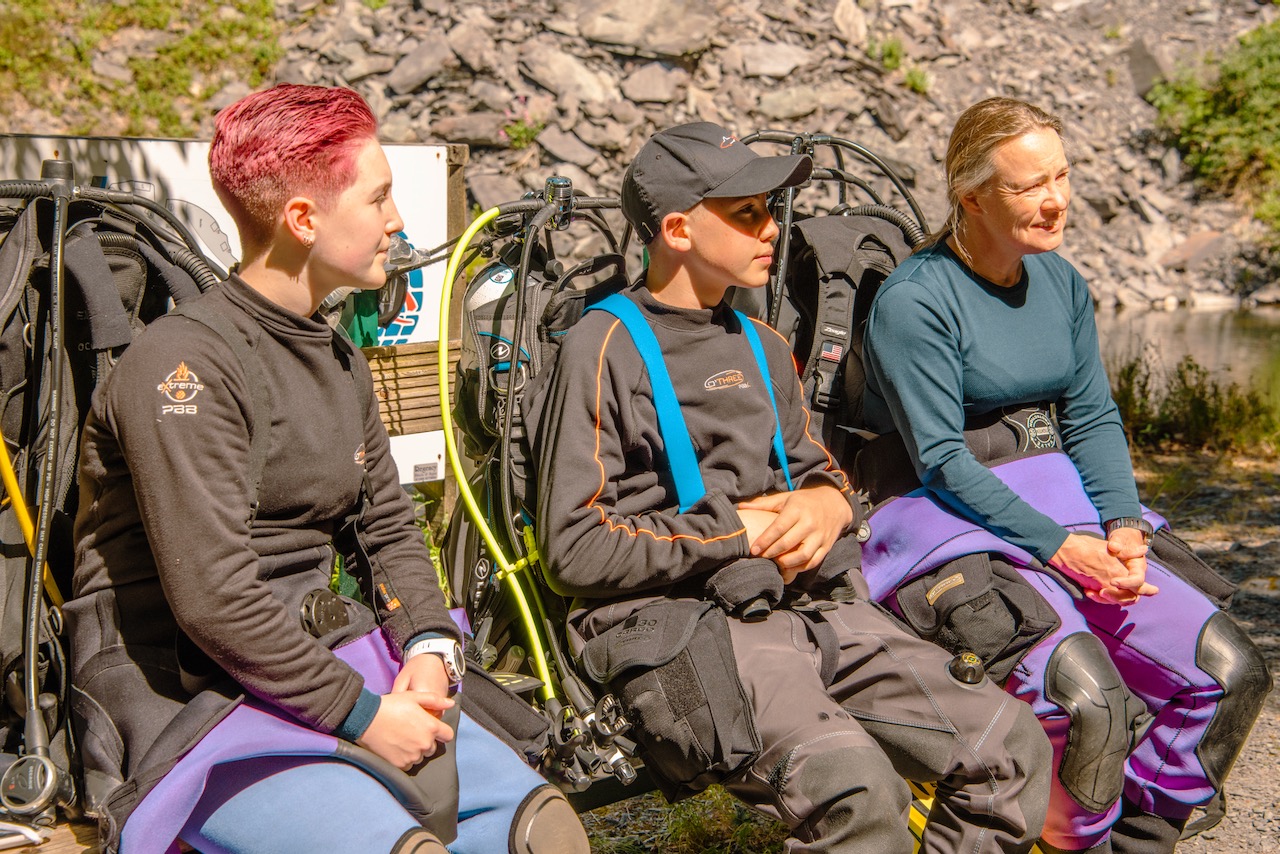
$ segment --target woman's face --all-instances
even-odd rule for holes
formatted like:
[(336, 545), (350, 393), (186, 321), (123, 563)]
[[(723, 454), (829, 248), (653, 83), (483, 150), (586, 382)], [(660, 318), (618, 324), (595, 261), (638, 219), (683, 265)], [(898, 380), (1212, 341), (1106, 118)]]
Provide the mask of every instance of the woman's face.
[(1016, 256), (1040, 253), (1056, 249), (1062, 242), (1070, 197), (1069, 166), (1060, 137), (1051, 129), (1046, 128), (1013, 138), (1001, 144), (993, 153), (994, 177), (967, 200), (966, 213), (972, 224), (985, 230), (989, 240)]
[(309, 266), (313, 278), (319, 278), (317, 293), (344, 287), (376, 290), (386, 283), (384, 264), (391, 237), (403, 229), (403, 223), (391, 195), (391, 170), (385, 154), (376, 140), (370, 138), (358, 149), (355, 159), (356, 174), (353, 183), (330, 202), (321, 206), (315, 217), (315, 241), (310, 253)]

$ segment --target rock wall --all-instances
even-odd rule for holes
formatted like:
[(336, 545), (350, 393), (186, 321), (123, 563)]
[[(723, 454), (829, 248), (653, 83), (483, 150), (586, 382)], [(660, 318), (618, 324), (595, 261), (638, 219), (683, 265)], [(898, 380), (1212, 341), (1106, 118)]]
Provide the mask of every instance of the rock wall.
[[(449, 141), (469, 144), (468, 191), (481, 208), (516, 197), (557, 173), (589, 193), (616, 193), (626, 161), (652, 130), (688, 120), (717, 120), (742, 134), (766, 128), (827, 133), (853, 139), (886, 158), (907, 179), (933, 225), (945, 217), (940, 167), (951, 123), (964, 107), (991, 94), (1025, 98), (1066, 119), (1073, 162), (1073, 219), (1063, 251), (1086, 275), (1100, 304), (1163, 305), (1254, 293), (1267, 283), (1252, 247), (1257, 227), (1237, 205), (1199, 193), (1187, 178), (1178, 155), (1155, 133), (1155, 111), (1143, 98), (1155, 81), (1280, 14), (1272, 0), (683, 0), (479, 0), (467, 3), (420, 0), (276, 0), (288, 54), (276, 71), (280, 81), (350, 85), (369, 98), (388, 141)], [(215, 109), (248, 91), (234, 82), (212, 99)]]

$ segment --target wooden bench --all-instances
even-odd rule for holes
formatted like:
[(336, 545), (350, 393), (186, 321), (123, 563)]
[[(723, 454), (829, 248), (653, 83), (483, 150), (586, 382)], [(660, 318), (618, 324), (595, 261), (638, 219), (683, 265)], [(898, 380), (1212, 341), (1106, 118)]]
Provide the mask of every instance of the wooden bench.
[[(363, 349), (372, 370), (375, 395), (379, 402), (380, 414), (389, 434), (395, 436), (440, 430), (443, 426), (438, 381), (438, 343), (431, 342), (387, 347), (371, 347)], [(452, 381), (460, 353), (460, 341), (450, 341), (448, 375)]]

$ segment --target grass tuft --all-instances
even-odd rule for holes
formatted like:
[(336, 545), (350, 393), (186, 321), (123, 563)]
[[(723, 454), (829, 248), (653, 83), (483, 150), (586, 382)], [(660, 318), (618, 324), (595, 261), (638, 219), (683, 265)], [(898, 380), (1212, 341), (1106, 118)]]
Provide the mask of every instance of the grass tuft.
[(882, 42), (872, 38), (868, 45), (867, 52), (869, 57), (880, 64), (885, 71), (892, 72), (901, 67), (905, 59), (906, 52), (902, 41), (895, 37), (891, 37)]

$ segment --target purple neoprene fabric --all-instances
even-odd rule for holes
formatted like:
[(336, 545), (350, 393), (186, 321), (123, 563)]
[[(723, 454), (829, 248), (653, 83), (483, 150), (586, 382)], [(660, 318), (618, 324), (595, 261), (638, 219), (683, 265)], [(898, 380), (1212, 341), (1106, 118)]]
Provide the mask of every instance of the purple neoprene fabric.
[[(1004, 554), (1059, 615), (1062, 625), (1028, 652), (1006, 682), (1006, 690), (1031, 705), (1053, 744), (1055, 769), (1069, 740), (1070, 719), (1061, 707), (1045, 698), (1046, 667), (1058, 644), (1074, 633), (1090, 632), (1102, 641), (1127, 686), (1144, 701), (1155, 718), (1124, 764), (1124, 795), (1146, 812), (1181, 818), (1213, 796), (1214, 790), (1194, 752), (1222, 698), (1222, 688), (1196, 664), (1196, 652), (1202, 628), (1218, 608), (1200, 592), (1149, 557), (1147, 577), (1161, 592), (1124, 607), (1073, 598), (1055, 577), (1028, 567), (1032, 556), (946, 509), (922, 488), (883, 504), (871, 517), (872, 538), (863, 546), (863, 567), (873, 598), (893, 608), (897, 598), (891, 595), (901, 584), (966, 554), (991, 551)], [(1068, 456), (1058, 453), (1030, 457), (993, 467), (992, 471), (1027, 502), (1068, 529), (1101, 534), (1100, 521)], [(1118, 804), (1104, 813), (1092, 813), (1075, 802), (1060, 784), (1055, 773), (1044, 840), (1065, 849), (1084, 849), (1104, 840), (1119, 811)], [(1165, 519), (1144, 507), (1144, 516), (1156, 527), (1168, 526)]]
[[(210, 767), (222, 763), (266, 755), (329, 756), (333, 754), (338, 742), (336, 737), (322, 733), (287, 719), (258, 699), (249, 697), (203, 737), (144, 799), (129, 817), (122, 835), (122, 851), (176, 851), (175, 840), (200, 798)], [(400, 667), (398, 659), (394, 657), (380, 629), (336, 650), (336, 654), (363, 675), (367, 688), (377, 694), (387, 693)]]
[[(923, 487), (903, 496), (892, 499), (877, 508), (868, 521), (873, 535), (863, 546), (863, 572), (874, 600), (883, 600), (905, 581), (930, 571), (964, 555), (983, 552), (1001, 552), (1017, 563), (1034, 563), (1033, 556), (947, 509)], [(1025, 501), (1069, 530), (1086, 530), (1101, 534), (1099, 515), (1084, 490), (1077, 470), (1065, 454), (1053, 453), (1019, 459), (990, 469)], [(1147, 519), (1157, 528), (1166, 524), (1165, 519), (1143, 508)]]

